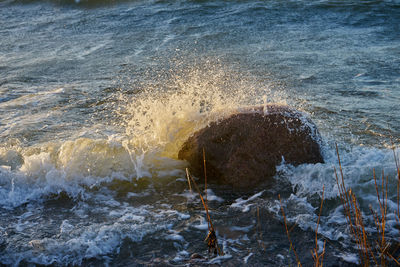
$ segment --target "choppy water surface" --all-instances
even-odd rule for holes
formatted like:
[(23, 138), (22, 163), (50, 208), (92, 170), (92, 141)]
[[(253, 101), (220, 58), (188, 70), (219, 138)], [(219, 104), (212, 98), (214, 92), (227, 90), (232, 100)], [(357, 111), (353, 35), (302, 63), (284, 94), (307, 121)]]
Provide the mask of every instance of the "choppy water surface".
[[(326, 198), (319, 229), (320, 240), (327, 240), (325, 262), (327, 266), (357, 264), (357, 254), (344, 222), (333, 167), (338, 165), (334, 143), (339, 145), (347, 187), (353, 188), (367, 217), (367, 227), (373, 233), (374, 225), (367, 205), (377, 206), (372, 170), (389, 176), (388, 239), (400, 236), (394, 212), (397, 206), (395, 166), (390, 138), (397, 147), (400, 142), (400, 3), (396, 1), (160, 1), (41, 1), (0, 1), (0, 263), (8, 265), (28, 264), (81, 265), (134, 265), (149, 264), (160, 265), (211, 264), (287, 266), (296, 262), (285, 235), (278, 197), (280, 193), (290, 225), (296, 224), (292, 237), (301, 259), (307, 266), (312, 263), (310, 251), (314, 246), (314, 236), (323, 184)], [(197, 194), (189, 192), (184, 171), (187, 163), (176, 159), (180, 146), (194, 131), (240, 107), (265, 103), (287, 104), (308, 113), (317, 125), (323, 137), (324, 164), (308, 164), (297, 167), (282, 165), (271, 186), (261, 186), (249, 192), (240, 192), (210, 184), (208, 194), (211, 215), (226, 256), (195, 261), (189, 259), (194, 252), (207, 258), (207, 249), (203, 241), (207, 233), (206, 217)]]

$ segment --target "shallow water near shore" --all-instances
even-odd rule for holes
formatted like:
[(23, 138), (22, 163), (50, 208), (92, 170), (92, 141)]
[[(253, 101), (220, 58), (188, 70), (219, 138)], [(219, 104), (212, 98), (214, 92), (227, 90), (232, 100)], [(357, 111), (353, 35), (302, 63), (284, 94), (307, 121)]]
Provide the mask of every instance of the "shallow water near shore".
[[(359, 262), (355, 244), (350, 237), (342, 211), (334, 171), (338, 166), (335, 143), (339, 148), (346, 185), (356, 194), (366, 218), (367, 230), (374, 234), (376, 230), (368, 208), (378, 209), (372, 170), (389, 178), (387, 239), (398, 239), (400, 235), (395, 213), (397, 208), (396, 169), (391, 142), (398, 156), (400, 137), (399, 105), (400, 97), (400, 3), (396, 1), (268, 1), (171, 1), (39, 1), (0, 1), (0, 263), (7, 265), (131, 265), (173, 265), (286, 266), (297, 264), (285, 234), (278, 194), (290, 225), (294, 225), (292, 239), (302, 263), (310, 265), (323, 186), (325, 201), (318, 230), (320, 243), (326, 240), (325, 266), (352, 266)], [(180, 146), (195, 131), (243, 107), (268, 103), (288, 105), (304, 112), (315, 122), (324, 141), (321, 145), (325, 163), (292, 166), (282, 163), (273, 179), (251, 190), (241, 191), (214, 184), (208, 186), (209, 211), (225, 256), (208, 257), (204, 239), (208, 233), (206, 216), (197, 193), (189, 191), (185, 174), (186, 162), (176, 159)], [(200, 254), (202, 259), (190, 259), (194, 253)]]

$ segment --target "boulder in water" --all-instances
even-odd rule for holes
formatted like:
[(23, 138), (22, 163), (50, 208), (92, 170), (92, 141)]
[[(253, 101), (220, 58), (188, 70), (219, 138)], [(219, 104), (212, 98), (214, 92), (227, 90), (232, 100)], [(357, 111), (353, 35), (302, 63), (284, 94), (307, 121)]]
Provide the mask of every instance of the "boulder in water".
[(320, 136), (314, 123), (304, 114), (287, 106), (277, 105), (266, 105), (268, 106), (248, 108), (221, 120), (211, 123), (206, 127), (194, 133), (183, 145), (178, 155), (179, 159), (187, 160), (190, 164), (190, 169), (195, 176), (203, 177), (203, 148), (206, 156), (207, 177), (209, 182), (213, 182), (230, 185), (237, 188), (246, 188), (253, 187), (270, 178), (276, 174), (276, 168), (283, 160), (287, 163), (294, 165), (323, 162), (320, 149)]

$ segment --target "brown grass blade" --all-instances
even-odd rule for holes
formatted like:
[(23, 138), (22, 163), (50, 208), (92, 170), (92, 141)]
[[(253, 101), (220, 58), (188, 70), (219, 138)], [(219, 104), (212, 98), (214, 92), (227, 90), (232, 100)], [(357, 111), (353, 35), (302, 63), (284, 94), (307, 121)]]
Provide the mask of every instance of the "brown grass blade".
[[(205, 150), (203, 147), (203, 161), (204, 171), (205, 187), (205, 202), (206, 206), (208, 206), (208, 202), (207, 197), (208, 196), (207, 191), (207, 178), (206, 163)], [(210, 224), (209, 223), (208, 228), (210, 228)]]
[(189, 176), (190, 176), (189, 171), (188, 167), (187, 169), (186, 167), (186, 175), (190, 191), (191, 193), (192, 191), (191, 182)]
[(324, 198), (324, 192), (325, 188), (323, 185), (323, 190), (322, 194), (321, 201), (320, 209), (318, 217), (317, 224), (315, 231), (315, 245), (314, 252), (312, 252), (312, 254), (314, 261), (314, 266), (318, 267), (323, 266), (323, 257), (325, 253), (325, 245), (326, 241), (324, 242), (324, 246), (323, 250), (321, 254), (318, 253), (319, 249), (318, 248), (318, 229), (320, 221), (320, 218), (323, 206)]
[(279, 194), (278, 196), (280, 203), (281, 211), (284, 219), (284, 223), (286, 232), (290, 245), (290, 247), (293, 251), (295, 255), (298, 266), (302, 266), (301, 262), (300, 261), (296, 251), (291, 240), (289, 231), (288, 230), (287, 222), (283, 207), (282, 202)]
[(209, 224), (209, 230), (210, 230), (214, 229), (209, 213), (208, 207), (203, 197), (197, 184), (189, 172), (189, 177), (195, 187), (198, 192), (200, 198), (204, 208), (206, 212), (207, 220)]

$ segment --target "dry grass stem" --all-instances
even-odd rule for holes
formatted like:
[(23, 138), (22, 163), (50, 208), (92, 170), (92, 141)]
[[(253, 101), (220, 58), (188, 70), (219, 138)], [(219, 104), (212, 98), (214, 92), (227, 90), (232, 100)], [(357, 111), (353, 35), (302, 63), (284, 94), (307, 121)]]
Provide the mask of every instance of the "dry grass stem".
[(261, 226), (260, 213), (258, 205), (257, 207), (257, 232), (256, 234), (258, 239), (258, 243), (263, 250), (266, 251), (266, 247), (263, 241), (262, 242), (263, 238)]
[[(203, 165), (204, 171), (205, 187), (205, 203), (207, 207), (208, 205), (208, 201), (207, 184), (207, 178), (206, 163), (205, 150), (203, 147)], [(208, 228), (210, 228), (210, 225), (208, 225)]]
[(395, 148), (393, 141), (393, 140), (391, 137), (391, 142), (393, 154), (394, 159), (397, 172), (397, 219), (400, 224), (400, 191), (399, 193), (400, 187), (400, 174), (399, 161), (398, 161), (396, 153)]
[(315, 248), (311, 252), (314, 262), (314, 266), (317, 267), (322, 267), (323, 265), (323, 260), (325, 253), (325, 249), (326, 241), (324, 241), (323, 249), (320, 255), (318, 252), (319, 251), (318, 242), (318, 229), (320, 221), (320, 218), (322, 210), (324, 199), (324, 191), (325, 187), (323, 186), (320, 209), (318, 217), (317, 224), (315, 231)]
[(208, 207), (207, 203), (203, 197), (200, 190), (195, 181), (191, 175), (188, 169), (186, 169), (187, 179), (192, 182), (194, 186), (198, 193), (204, 208), (206, 212), (207, 221), (208, 225), (208, 234), (205, 240), (203, 241), (207, 242), (208, 248), (209, 248), (208, 252), (215, 252), (213, 253), (217, 255), (223, 256), (224, 254), (222, 250), (218, 244), (217, 235), (216, 237), (215, 229), (210, 216)]
[(279, 194), (278, 196), (280, 203), (281, 211), (284, 219), (284, 223), (287, 236), (290, 244), (290, 248), (293, 252), (295, 255), (298, 266), (302, 266), (301, 262), (300, 261), (297, 253), (295, 249), (291, 240), (290, 233), (288, 229), (287, 221), (286, 218), (283, 207), (282, 202)]
[(339, 194), (344, 212), (345, 218), (351, 234), (356, 243), (359, 256), (362, 266), (370, 266), (370, 257), (377, 266), (377, 261), (374, 255), (369, 242), (368, 235), (365, 229), (361, 210), (354, 194), (351, 189), (347, 190), (344, 181), (344, 177), (340, 157), (338, 147), (336, 143), (336, 149), (340, 172), (341, 180), (340, 184), (339, 179), (337, 172), (335, 167), (334, 171), (337, 183)]
[[(383, 170), (379, 183), (374, 168), (373, 171), (373, 176), (377, 200), (379, 205), (378, 212), (373, 210), (370, 205), (370, 210), (377, 230), (377, 234), (376, 238), (372, 244), (373, 239), (371, 233), (366, 232), (362, 210), (352, 189), (347, 189), (345, 184), (342, 166), (338, 147), (336, 143), (336, 150), (339, 167), (339, 175), (335, 167), (334, 168), (339, 197), (342, 203), (343, 211), (350, 234), (356, 245), (357, 251), (359, 255), (361, 266), (387, 266), (393, 263), (400, 265), (400, 256), (396, 258), (392, 255), (400, 248), (400, 241), (396, 241), (397, 245), (394, 250), (392, 245), (386, 236), (387, 231), (388, 195), (389, 177), (385, 175)], [(315, 233), (315, 247), (311, 252), (314, 262), (314, 266), (322, 266), (325, 253), (326, 240), (324, 241), (322, 253), (319, 253), (318, 242), (318, 231), (324, 199), (324, 193), (325, 187), (323, 187), (321, 202)], [(400, 224), (400, 169), (394, 145), (392, 141), (392, 147), (397, 173), (397, 204), (396, 219)], [(291, 240), (290, 233), (292, 229), (289, 230), (280, 195), (279, 198), (281, 211), (283, 216), (286, 233), (290, 244), (290, 248), (295, 255), (298, 265), (301, 266), (300, 260)], [(260, 212), (257, 210), (258, 218)]]
[[(347, 192), (344, 182), (344, 180), (338, 148), (336, 144), (336, 150), (338, 158), (341, 178), (341, 183), (339, 182), (339, 178), (335, 168), (334, 168), (340, 199), (341, 199), (344, 213), (351, 234), (356, 243), (362, 266), (369, 266), (372, 264), (382, 266), (387, 266), (390, 260), (398, 265), (400, 265), (398, 258), (393, 257), (393, 253), (398, 249), (390, 252), (391, 244), (386, 237), (386, 231), (388, 207), (388, 186), (389, 182), (388, 175), (386, 178), (383, 170), (379, 185), (374, 168), (373, 171), (373, 176), (377, 200), (379, 205), (378, 212), (374, 211), (370, 205), (370, 209), (377, 231), (377, 236), (372, 246), (371, 244), (372, 236), (367, 232), (364, 225), (362, 212), (358, 202), (354, 194), (350, 188)], [(399, 181), (400, 174), (396, 155), (393, 145), (394, 160), (395, 158), (397, 173), (397, 219), (400, 223), (399, 214), (399, 204), (400, 200), (399, 193), (400, 188)]]
[(186, 168), (186, 175), (189, 187), (190, 192), (192, 192), (191, 182), (189, 177), (190, 173), (189, 175), (189, 170), (190, 169)]
[(187, 173), (188, 177), (192, 182), (198, 192), (200, 198), (204, 208), (206, 212), (207, 220), (210, 227), (211, 228), (213, 228), (213, 225), (210, 217), (209, 214), (208, 206), (207, 206), (203, 197), (197, 184), (191, 175), (189, 171)]
[(379, 189), (375, 172), (373, 169), (373, 175), (375, 186), (377, 196), (379, 204), (379, 208), (380, 214), (376, 213), (371, 209), (374, 219), (375, 224), (377, 228), (378, 234), (378, 239), (376, 243), (379, 257), (381, 261), (380, 264), (382, 266), (387, 266), (387, 258), (393, 258), (389, 251), (390, 243), (387, 243), (385, 238), (386, 228), (386, 223), (388, 200), (388, 195), (387, 197), (388, 189), (388, 178), (386, 175), (386, 180), (383, 170), (382, 173), (381, 189), (382, 199), (380, 196)]

